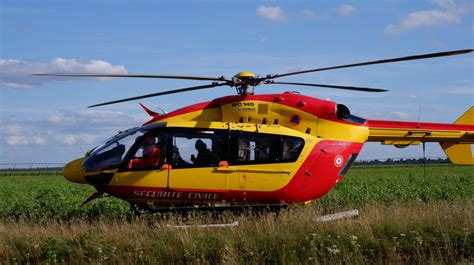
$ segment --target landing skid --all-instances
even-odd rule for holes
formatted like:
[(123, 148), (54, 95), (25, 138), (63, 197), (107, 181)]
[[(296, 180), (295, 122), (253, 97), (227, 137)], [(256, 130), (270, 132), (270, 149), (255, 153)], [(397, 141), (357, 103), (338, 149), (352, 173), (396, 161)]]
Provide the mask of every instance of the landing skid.
[[(347, 211), (331, 214), (321, 216), (316, 219), (317, 222), (329, 222), (338, 220), (351, 218), (355, 218), (359, 216), (359, 212), (357, 209), (355, 209)], [(213, 224), (190, 225), (186, 224), (182, 225), (172, 225), (168, 224), (167, 227), (174, 228), (184, 229), (191, 228), (229, 228), (236, 227), (240, 224), (239, 223), (238, 221), (235, 221), (231, 223)]]
[(184, 215), (190, 212), (216, 212), (214, 213), (228, 212), (239, 213), (247, 211), (251, 212), (260, 213), (274, 212), (278, 213), (281, 209), (285, 209), (289, 206), (285, 204), (263, 204), (261, 205), (218, 205), (200, 206), (196, 205), (192, 206), (175, 206), (169, 207), (149, 206), (145, 206), (131, 205), (132, 214), (136, 215), (135, 214), (141, 210), (145, 210), (154, 213), (180, 213)]

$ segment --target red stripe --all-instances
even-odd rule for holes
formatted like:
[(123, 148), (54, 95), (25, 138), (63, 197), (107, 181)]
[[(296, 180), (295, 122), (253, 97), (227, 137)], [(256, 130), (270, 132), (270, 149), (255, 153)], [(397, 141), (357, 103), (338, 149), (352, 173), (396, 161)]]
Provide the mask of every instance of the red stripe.
[(368, 120), (367, 123), (368, 127), (374, 129), (378, 128), (395, 129), (410, 129), (417, 130), (415, 129), (428, 130), (443, 130), (464, 131), (474, 131), (474, 125), (451, 124), (439, 123), (432, 123), (420, 122), (422, 123), (414, 122), (391, 121), (383, 120)]
[(254, 100), (266, 102), (275, 104), (279, 104), (293, 108), (295, 108), (295, 112), (302, 111), (324, 119), (346, 124), (350, 124), (360, 126), (360, 124), (349, 123), (338, 119), (335, 114), (336, 108), (336, 103), (329, 101), (314, 98), (289, 92), (286, 92), (282, 94), (252, 95), (238, 95), (222, 97), (209, 102), (205, 102), (185, 107), (162, 116), (156, 116), (151, 120), (144, 124), (148, 124), (172, 117), (196, 111), (218, 107), (236, 102)]

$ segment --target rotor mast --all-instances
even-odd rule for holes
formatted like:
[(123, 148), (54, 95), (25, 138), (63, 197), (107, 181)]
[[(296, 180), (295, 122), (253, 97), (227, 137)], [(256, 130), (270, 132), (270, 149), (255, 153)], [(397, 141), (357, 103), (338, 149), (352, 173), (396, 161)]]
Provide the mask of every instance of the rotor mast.
[[(235, 75), (232, 79), (232, 85), (230, 85), (235, 87), (238, 94), (241, 95), (250, 95), (254, 94), (254, 90), (255, 86), (259, 85), (261, 81), (260, 80), (254, 73), (250, 72), (240, 72)], [(252, 87), (252, 89), (249, 88)]]

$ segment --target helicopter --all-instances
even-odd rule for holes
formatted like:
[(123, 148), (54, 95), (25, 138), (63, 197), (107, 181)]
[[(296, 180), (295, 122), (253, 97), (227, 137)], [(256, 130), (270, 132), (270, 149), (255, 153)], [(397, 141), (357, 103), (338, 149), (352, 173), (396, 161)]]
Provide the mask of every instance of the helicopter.
[(455, 164), (474, 165), (471, 146), (474, 142), (474, 106), (452, 124), (379, 120), (369, 120), (353, 115), (345, 105), (292, 92), (276, 94), (254, 94), (254, 88), (261, 85), (278, 85), (322, 87), (376, 93), (389, 91), (375, 88), (277, 81), (283, 77), (344, 68), (457, 55), (471, 53), (473, 49), (461, 50), (417, 55), (261, 76), (248, 72), (240, 72), (231, 78), (223, 77), (128, 74), (53, 73), (33, 74), (40, 76), (55, 76), (174, 79), (204, 81), (212, 83), (111, 101), (90, 106), (94, 107), (171, 94), (224, 86), (235, 87), (237, 94), (222, 97), (178, 109), (169, 113), (157, 113), (140, 104), (152, 118), (141, 126), (122, 131), (88, 152), (83, 157), (70, 162), (63, 168), (63, 174), (67, 180), (77, 183), (92, 185), (96, 190), (82, 205), (100, 197), (111, 196), (130, 202), (131, 206), (152, 211), (224, 210), (241, 209), (242, 207), (276, 209), (294, 204), (306, 204), (323, 196), (336, 186), (346, 175), (366, 142), (376, 142), (401, 148), (428, 142), (438, 142), (451, 162)]

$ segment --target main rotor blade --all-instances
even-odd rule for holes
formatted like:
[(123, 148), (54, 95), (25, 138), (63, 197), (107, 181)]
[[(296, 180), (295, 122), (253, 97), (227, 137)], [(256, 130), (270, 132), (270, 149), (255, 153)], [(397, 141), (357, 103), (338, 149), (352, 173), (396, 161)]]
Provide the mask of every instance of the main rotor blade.
[(389, 91), (384, 89), (369, 88), (357, 87), (349, 86), (329, 85), (319, 84), (309, 83), (305, 83), (285, 82), (266, 82), (263, 84), (277, 84), (294, 85), (309, 86), (322, 87), (339, 89), (350, 90), (358, 91), (371, 92), (384, 92)]
[(107, 105), (124, 102), (129, 101), (146, 98), (164, 95), (185, 92), (195, 90), (210, 88), (220, 86), (228, 85), (228, 83), (215, 83), (213, 84), (200, 86), (196, 86), (178, 89), (161, 92), (150, 94), (134, 97), (117, 100), (98, 104), (89, 106), (88, 108), (89, 108), (100, 106)]
[(77, 77), (108, 77), (115, 78), (119, 77), (142, 78), (150, 78), (173, 79), (197, 80), (207, 81), (232, 81), (222, 76), (220, 77), (212, 77), (192, 76), (188, 76), (166, 75), (159, 75), (137, 74), (99, 74), (77, 73), (42, 73), (40, 74), (31, 74), (37, 76), (54, 76)]
[(462, 54), (469, 53), (474, 51), (473, 49), (467, 49), (465, 50), (460, 50), (444, 52), (425, 54), (403, 57), (387, 59), (373, 61), (344, 65), (329, 67), (320, 68), (300, 71), (292, 72), (281, 74), (269, 75), (260, 79), (261, 81), (265, 80), (278, 78), (286, 76), (301, 74), (306, 73), (322, 71), (338, 69), (342, 68), (346, 68), (362, 66), (368, 65), (379, 64), (397, 62), (403, 61), (423, 59), (439, 57), (450, 56)]

